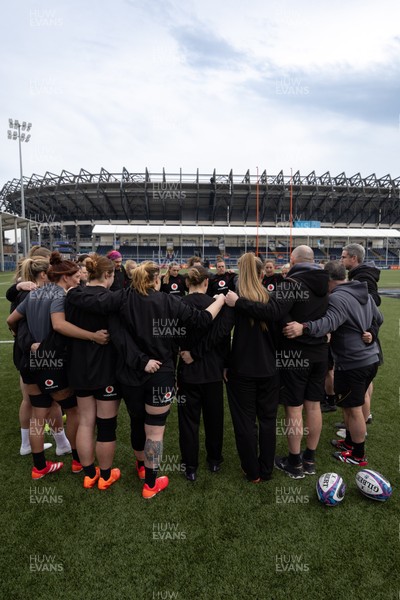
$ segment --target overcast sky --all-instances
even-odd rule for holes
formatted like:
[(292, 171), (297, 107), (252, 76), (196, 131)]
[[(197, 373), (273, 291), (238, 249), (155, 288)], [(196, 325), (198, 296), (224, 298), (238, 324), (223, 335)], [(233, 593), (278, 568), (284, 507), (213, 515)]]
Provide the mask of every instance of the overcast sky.
[(266, 170), (268, 174), (299, 172), (304, 176), (314, 170), (318, 176), (325, 172), (382, 176), (389, 173), (394, 177), (400, 176), (400, 0), (208, 0), (40, 0), (3, 3), (0, 65), (2, 86), (0, 110), (3, 129), (0, 168), (0, 185), (19, 175), (18, 143), (7, 140), (8, 117), (33, 122), (31, 142), (23, 145), (24, 175), (59, 173), (64, 169), (77, 174), (81, 168), (97, 173), (101, 167), (118, 174), (125, 166), (130, 172), (159, 171), (194, 173), (198, 167), (202, 173), (226, 173), (232, 168), (236, 174)]

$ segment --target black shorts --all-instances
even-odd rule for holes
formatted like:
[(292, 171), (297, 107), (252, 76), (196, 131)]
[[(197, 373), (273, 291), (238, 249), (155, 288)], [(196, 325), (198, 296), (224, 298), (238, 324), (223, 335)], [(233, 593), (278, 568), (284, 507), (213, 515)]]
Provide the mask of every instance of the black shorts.
[(298, 407), (303, 405), (305, 400), (315, 402), (321, 402), (325, 396), (325, 379), (327, 371), (327, 361), (317, 362), (310, 361), (308, 367), (305, 366), (300, 369), (284, 369), (280, 371), (280, 379), (281, 383), (280, 392), (280, 403), (286, 406), (293, 407)]
[(25, 384), (36, 384), (43, 393), (51, 394), (51, 393), (60, 391), (68, 387), (68, 380), (66, 371), (64, 369), (46, 370), (31, 370), (27, 367), (23, 367), (20, 372), (22, 379)]
[[(30, 395), (30, 401), (32, 406), (38, 408), (50, 408), (53, 402), (53, 399), (51, 395), (46, 393), (43, 393), (36, 396)], [(76, 396), (72, 394), (71, 396), (61, 401), (56, 401), (60, 405), (62, 409), (68, 409), (73, 408), (77, 405)]]
[(75, 392), (76, 396), (84, 398), (85, 397), (93, 396), (97, 400), (101, 400), (105, 401), (110, 400), (120, 400), (122, 396), (121, 390), (117, 384), (112, 384), (99, 388), (91, 390), (85, 389), (76, 389)]
[(123, 386), (123, 396), (128, 407), (132, 400), (137, 404), (146, 404), (150, 406), (168, 408), (174, 399), (176, 393), (175, 382), (175, 373), (169, 372), (156, 372), (143, 384), (139, 386)]
[(379, 363), (377, 362), (368, 366), (350, 370), (335, 370), (334, 375), (334, 390), (337, 397), (336, 404), (342, 408), (352, 408), (364, 405), (365, 399), (365, 394), (370, 384), (373, 380), (377, 372)]

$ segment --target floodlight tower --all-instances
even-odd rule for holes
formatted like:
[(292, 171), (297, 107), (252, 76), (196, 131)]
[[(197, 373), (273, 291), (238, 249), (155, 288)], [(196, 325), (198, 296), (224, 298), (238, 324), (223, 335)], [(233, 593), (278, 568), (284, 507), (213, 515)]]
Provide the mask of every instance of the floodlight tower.
[[(24, 121), (21, 123), (17, 120), (9, 119), (8, 140), (18, 140), (19, 148), (20, 174), (21, 204), (21, 215), (24, 220), (25, 218), (25, 207), (24, 188), (23, 179), (22, 156), (21, 143), (28, 143), (31, 137), (30, 131), (32, 127), (32, 123)], [(27, 245), (27, 230), (21, 228), (21, 235), (23, 246), (23, 253), (26, 257), (28, 250)]]

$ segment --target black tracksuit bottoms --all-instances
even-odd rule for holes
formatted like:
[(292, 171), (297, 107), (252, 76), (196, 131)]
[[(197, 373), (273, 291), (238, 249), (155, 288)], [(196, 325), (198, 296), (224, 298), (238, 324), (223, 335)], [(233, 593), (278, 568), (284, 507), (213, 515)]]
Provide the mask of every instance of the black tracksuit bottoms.
[(236, 444), (242, 468), (249, 480), (264, 479), (270, 479), (273, 469), (276, 444), (276, 420), (279, 398), (279, 375), (266, 378), (249, 378), (236, 375), (229, 370), (228, 374), (227, 391), (230, 410), (233, 422)]
[(183, 464), (188, 468), (197, 469), (199, 461), (199, 432), (201, 412), (203, 413), (203, 417), (205, 436), (206, 458), (208, 462), (219, 464), (222, 460), (223, 430), (223, 381), (193, 384), (179, 382), (179, 395), (178, 412), (180, 449)]

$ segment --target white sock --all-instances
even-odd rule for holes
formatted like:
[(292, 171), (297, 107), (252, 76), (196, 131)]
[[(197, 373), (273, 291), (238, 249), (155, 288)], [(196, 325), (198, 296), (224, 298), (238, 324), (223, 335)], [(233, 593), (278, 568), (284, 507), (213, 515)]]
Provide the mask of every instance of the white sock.
[(29, 428), (26, 429), (22, 428), (21, 429), (21, 445), (24, 447), (29, 447), (30, 445), (29, 432)]
[(52, 431), (52, 434), (55, 440), (57, 448), (66, 448), (70, 447), (70, 444), (64, 430), (62, 431), (57, 433)]

